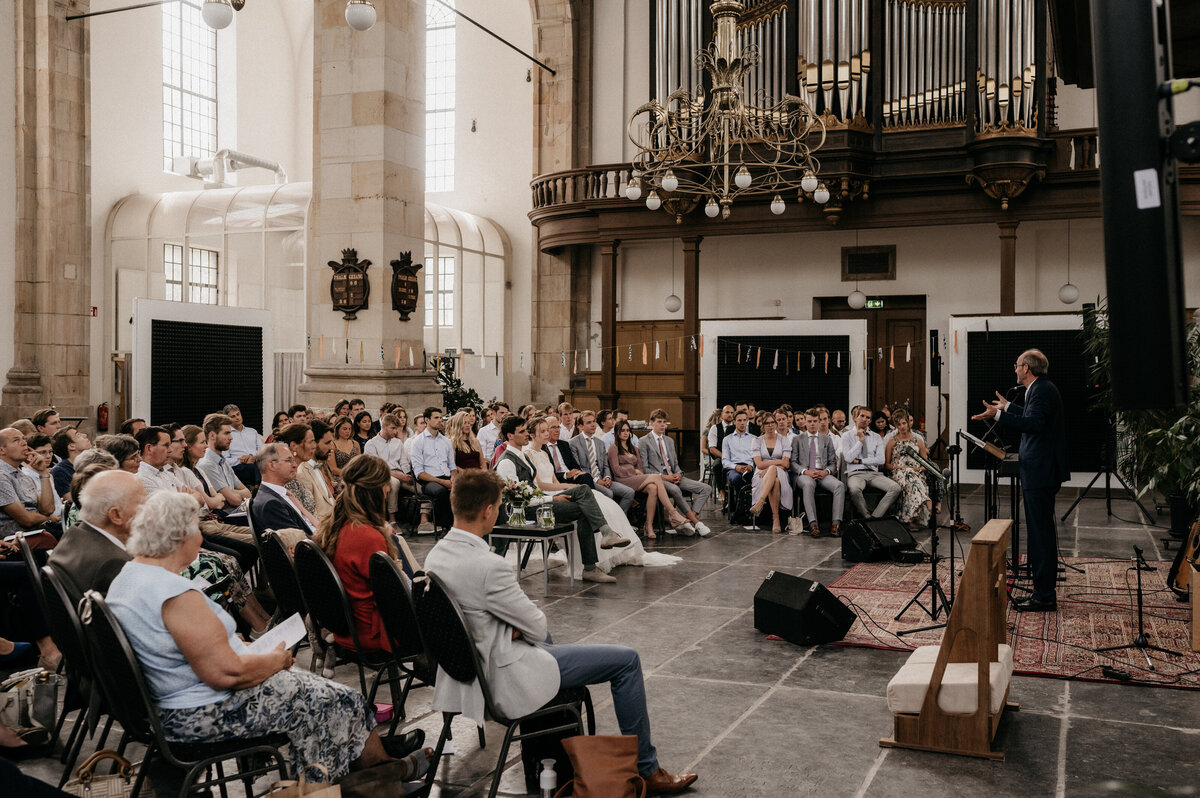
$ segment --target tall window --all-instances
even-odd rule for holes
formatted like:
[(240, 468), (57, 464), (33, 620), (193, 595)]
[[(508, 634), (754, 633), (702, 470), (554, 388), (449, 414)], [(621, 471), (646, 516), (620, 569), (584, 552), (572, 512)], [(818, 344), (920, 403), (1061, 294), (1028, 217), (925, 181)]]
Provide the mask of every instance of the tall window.
[[(426, 7), (427, 32), (426, 149), (426, 192), (452, 191), (454, 187), (456, 41), (455, 18), (454, 12), (436, 0), (427, 0)], [(448, 5), (453, 5), (453, 0), (440, 0)]]
[(163, 258), (165, 283), (164, 298), (171, 301), (184, 301), (185, 289), (188, 302), (203, 304), (218, 305), (218, 252), (199, 248), (187, 248), (187, 270), (185, 283), (184, 258), (184, 249), (182, 245), (164, 244)]
[(173, 157), (180, 156), (212, 157), (216, 152), (217, 110), (216, 32), (205, 25), (201, 17), (199, 2), (194, 3), (181, 1), (163, 5), (163, 136), (164, 168), (171, 169)]
[(434, 269), (434, 258), (426, 258), (424, 299), (425, 305), (425, 326), (432, 327), (436, 322), (439, 327), (453, 327), (454, 320), (455, 257), (437, 257), (437, 267)]

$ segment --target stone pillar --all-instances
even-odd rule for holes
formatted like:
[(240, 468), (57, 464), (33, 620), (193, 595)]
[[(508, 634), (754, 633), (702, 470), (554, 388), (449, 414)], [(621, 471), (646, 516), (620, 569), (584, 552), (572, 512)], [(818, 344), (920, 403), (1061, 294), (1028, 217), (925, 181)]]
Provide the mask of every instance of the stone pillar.
[[(682, 429), (699, 430), (701, 422), (700, 413), (699, 354), (698, 279), (701, 235), (682, 238), (684, 285), (683, 305), (684, 315), (683, 341), (684, 363), (684, 385), (681, 397), (683, 410)], [(697, 350), (691, 351), (691, 339), (697, 340)]]
[[(401, 322), (391, 303), (391, 261), (410, 251), (414, 264), (424, 263), (424, 162), (425, 30), (424, 3), (417, 0), (374, 0), (379, 19), (371, 30), (357, 33), (344, 22), (345, 0), (317, 0), (314, 13), (314, 86), (313, 187), (308, 236), (307, 314), (308, 348), (305, 382), (299, 387), (300, 401), (318, 408), (331, 408), (339, 398), (362, 397), (370, 409), (386, 401), (400, 402), (412, 413), (426, 405), (441, 405), (441, 393), (430, 373), (421, 370), (424, 341), (424, 271), (418, 272), (422, 296), (409, 322)], [(343, 249), (354, 248), (360, 261), (369, 260), (370, 305), (350, 321), (332, 309), (330, 261), (340, 261)], [(409, 349), (415, 356), (415, 367), (409, 368)], [(402, 354), (397, 368), (396, 347)]]
[(84, 21), (65, 21), (65, 15), (88, 12), (89, 0), (19, 0), (11, 4), (16, 33), (16, 149), (15, 188), (17, 204), (15, 267), (14, 362), (4, 381), (0, 422), (5, 423), (52, 404), (64, 415), (92, 417), (89, 401), (90, 235), (90, 178), (88, 136), (88, 27)]
[(1016, 228), (1020, 225), (1018, 221), (1005, 220), (999, 223), (1001, 248), (1000, 255), (1000, 315), (1007, 316), (1015, 315), (1016, 271)]
[(601, 383), (598, 399), (603, 408), (615, 408), (619, 397), (616, 388), (615, 318), (616, 314), (616, 263), (619, 240), (604, 241), (600, 246), (601, 278)]

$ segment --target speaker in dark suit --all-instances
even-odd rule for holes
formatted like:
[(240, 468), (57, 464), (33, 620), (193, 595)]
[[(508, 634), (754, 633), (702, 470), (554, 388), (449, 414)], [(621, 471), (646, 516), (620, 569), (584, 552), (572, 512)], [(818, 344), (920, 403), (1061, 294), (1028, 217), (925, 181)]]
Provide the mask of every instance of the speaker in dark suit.
[(87, 590), (95, 590), (102, 595), (106, 595), (108, 587), (124, 565), (132, 559), (126, 550), (120, 547), (93, 525), (80, 521), (67, 529), (62, 538), (51, 552), (48, 564), (61, 579), (72, 601), (77, 603)]

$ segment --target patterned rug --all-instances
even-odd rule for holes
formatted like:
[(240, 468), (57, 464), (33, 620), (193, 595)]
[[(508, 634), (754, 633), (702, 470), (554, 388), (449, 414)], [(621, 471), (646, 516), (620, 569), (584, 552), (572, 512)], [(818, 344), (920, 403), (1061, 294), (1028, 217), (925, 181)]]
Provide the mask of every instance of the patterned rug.
[[(1058, 613), (1019, 613), (1010, 607), (1008, 615), (1009, 637), (1013, 648), (1017, 674), (1110, 681), (1100, 668), (1107, 664), (1130, 673), (1133, 683), (1200, 689), (1200, 653), (1191, 651), (1190, 606), (1177, 600), (1165, 584), (1170, 562), (1150, 562), (1155, 570), (1142, 572), (1145, 632), (1149, 643), (1176, 653), (1147, 652), (1155, 669), (1149, 669), (1141, 652), (1135, 649), (1096, 654), (1097, 648), (1130, 644), (1137, 633), (1136, 576), (1129, 560), (1067, 558), (1063, 561), (1083, 570), (1083, 574), (1067, 569), (1058, 589)], [(829, 589), (852, 607), (859, 617), (840, 644), (899, 650), (941, 642), (941, 628), (897, 637), (897, 632), (933, 624), (927, 613), (914, 604), (897, 620), (893, 619), (930, 578), (930, 566), (887, 563), (859, 563), (830, 585)], [(939, 563), (939, 580), (946, 595), (950, 594), (949, 562)], [(920, 602), (928, 608), (930, 591), (926, 590)], [(944, 611), (937, 621), (945, 621)]]

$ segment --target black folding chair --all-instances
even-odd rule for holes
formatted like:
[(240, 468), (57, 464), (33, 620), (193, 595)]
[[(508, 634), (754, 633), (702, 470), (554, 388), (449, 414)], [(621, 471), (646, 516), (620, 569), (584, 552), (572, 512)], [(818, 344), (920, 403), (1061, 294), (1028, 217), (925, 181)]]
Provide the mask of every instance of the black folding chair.
[[(87, 642), (72, 599), (63, 582), (50, 565), (41, 568), (46, 600), (46, 619), (51, 631), (51, 635), (63, 655), (68, 684), (68, 698), (64, 705), (63, 716), (72, 709), (82, 710), (64, 747), (61, 760), (66, 765), (59, 783), (60, 789), (71, 774), (85, 739), (85, 731), (94, 733), (100, 717), (109, 714), (96, 683), (87, 649)], [(103, 747), (112, 725), (111, 715), (98, 742), (99, 749)]]
[[(395, 561), (384, 552), (377, 552), (370, 557), (369, 573), (373, 594), (391, 646), (392, 654), (405, 679), (389, 733), (394, 733), (399, 720), (405, 718), (405, 703), (412, 686), (433, 686), (437, 665), (429, 653), (421, 635), (411, 588), (408, 579)], [(418, 578), (424, 577), (419, 571)]]
[[(287, 767), (279, 748), (288, 743), (288, 738), (281, 734), (209, 743), (180, 743), (166, 740), (153, 705), (138, 661), (119, 623), (99, 593), (89, 590), (80, 603), (79, 618), (83, 628), (93, 669), (112, 716), (124, 729), (121, 750), (131, 741), (145, 744), (147, 749), (130, 794), (138, 796), (150, 762), (157, 755), (170, 765), (186, 772), (180, 791), (180, 798), (218, 786), (224, 795), (226, 783), (241, 780), (248, 798), (253, 797), (253, 780), (257, 777), (275, 771), (281, 779), (287, 778)], [(223, 762), (234, 759), (238, 767), (233, 775), (224, 776)], [(215, 768), (215, 777), (209, 772)]]
[[(484, 698), (487, 715), (496, 722), (506, 726), (506, 734), (502, 743), (488, 796), (494, 798), (497, 793), (511, 742), (570, 731), (581, 736), (585, 732), (579, 706), (584, 705), (588, 718), (588, 735), (595, 732), (594, 712), (588, 687), (565, 688), (540, 709), (519, 718), (508, 718), (496, 708), (476, 647), (470, 636), (461, 610), (435, 575), (429, 574), (427, 587), (418, 601), (418, 617), (423, 636), (438, 664), (451, 678), (468, 684), (477, 680)], [(451, 722), (457, 713), (443, 712), (443, 727), (426, 779), (427, 786), (432, 785), (446, 740), (450, 737)], [(522, 722), (560, 713), (568, 713), (575, 721), (524, 732), (517, 731)]]
[[(369, 719), (375, 716), (374, 700), (380, 684), (388, 684), (392, 694), (393, 715), (398, 712), (394, 685), (403, 682), (399, 666), (392, 654), (382, 651), (364, 651), (359, 640), (348, 597), (335, 567), (323, 551), (312, 540), (303, 540), (296, 546), (294, 558), (295, 568), (302, 594), (313, 624), (352, 641), (352, 649), (334, 642), (329, 645), (335, 657), (333, 665), (348, 662), (357, 666), (360, 682), (360, 688), (366, 700), (366, 711)], [(368, 688), (365, 671), (368, 667), (375, 672)]]

